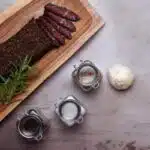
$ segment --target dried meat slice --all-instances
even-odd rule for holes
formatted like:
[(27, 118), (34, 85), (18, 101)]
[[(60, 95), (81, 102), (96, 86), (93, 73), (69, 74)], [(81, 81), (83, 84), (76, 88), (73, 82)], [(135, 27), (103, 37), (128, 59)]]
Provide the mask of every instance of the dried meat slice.
[(79, 14), (78, 16), (75, 12), (74, 12), (69, 9), (68, 9), (64, 7), (58, 6), (51, 3), (50, 3), (46, 5), (45, 8), (47, 10), (53, 13), (55, 13), (55, 14), (67, 19), (71, 21), (76, 21), (80, 20)]
[(60, 45), (60, 43), (56, 40), (55, 36), (54, 38), (53, 36), (44, 25), (44, 24), (41, 19), (42, 18), (37, 19), (36, 21), (38, 25), (41, 29), (41, 31), (42, 29), (44, 33), (48, 36), (50, 41), (53, 46), (59, 47)]
[(46, 16), (44, 17), (48, 20), (46, 21), (49, 21), (56, 30), (60, 33), (66, 37), (66, 38), (71, 40), (72, 38), (71, 32), (67, 29), (62, 26), (61, 26), (51, 19), (49, 18), (51, 17), (46, 17)]
[(47, 29), (53, 36), (61, 45), (64, 45), (65, 43), (65, 37), (58, 32), (44, 17), (41, 17), (40, 19), (43, 24)]
[(74, 24), (70, 21), (60, 17), (48, 11), (47, 12), (46, 10), (44, 15), (49, 17), (57, 23), (62, 26), (67, 28), (69, 31), (74, 32), (76, 31), (76, 28)]

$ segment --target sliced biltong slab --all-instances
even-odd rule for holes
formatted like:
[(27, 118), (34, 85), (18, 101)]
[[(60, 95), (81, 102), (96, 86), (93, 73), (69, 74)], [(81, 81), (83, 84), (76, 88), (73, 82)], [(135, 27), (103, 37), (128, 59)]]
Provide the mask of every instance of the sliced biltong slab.
[(56, 30), (63, 35), (68, 39), (72, 39), (72, 36), (70, 31), (62, 26), (61, 26), (51, 19), (49, 18), (51, 17), (46, 17), (46, 16), (44, 17), (48, 20), (46, 21), (49, 21)]
[(58, 32), (45, 18), (41, 17), (40, 20), (47, 29), (53, 36), (61, 45), (64, 45), (65, 43), (65, 37)]
[(80, 19), (79, 15), (78, 15), (72, 11), (64, 7), (58, 6), (51, 3), (50, 3), (46, 5), (45, 8), (47, 10), (53, 13), (55, 13), (55, 14), (65, 18), (72, 21), (76, 21), (80, 20)]
[(60, 47), (60, 43), (57, 41), (55, 37), (53, 37), (53, 36), (49, 31), (47, 27), (46, 28), (42, 20), (41, 19), (41, 18), (37, 19), (36, 21), (38, 25), (41, 29), (42, 31), (43, 29), (43, 31), (48, 37), (51, 43), (54, 47)]
[(35, 21), (36, 20), (32, 20), (27, 24), (15, 35), (5, 42), (1, 44), (0, 45), (0, 75), (7, 75), (13, 70), (14, 66), (18, 66), (20, 61), (24, 59), (27, 56), (32, 57), (32, 63), (33, 63), (38, 60), (46, 53), (51, 49), (51, 44), (49, 40), (49, 39), (38, 26)]
[(46, 10), (44, 15), (49, 17), (57, 23), (62, 26), (67, 28), (68, 29), (70, 30), (68, 31), (75, 32), (76, 30), (76, 28), (74, 24), (70, 21), (60, 17), (48, 11), (47, 12)]

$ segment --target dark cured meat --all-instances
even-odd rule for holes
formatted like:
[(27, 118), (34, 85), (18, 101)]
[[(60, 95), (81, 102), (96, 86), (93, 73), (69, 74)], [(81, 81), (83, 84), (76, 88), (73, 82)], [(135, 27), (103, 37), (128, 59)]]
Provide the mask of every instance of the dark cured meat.
[[(21, 60), (22, 60), (27, 56), (32, 57), (32, 63), (33, 63), (38, 60), (46, 53), (50, 50), (51, 46), (49, 39), (38, 26), (35, 21), (36, 20), (31, 20), (28, 24), (23, 27), (18, 33), (5, 42), (1, 44), (0, 45), (0, 75), (6, 75), (10, 73), (15, 65), (18, 66), (20, 61)], [(15, 64), (13, 65), (11, 64)]]
[(54, 5), (54, 4), (49, 3), (49, 5), (48, 3), (45, 7), (45, 9), (53, 13), (55, 13), (55, 14), (65, 18), (72, 21), (76, 21), (80, 20), (80, 18), (77, 14), (70, 10), (64, 7)]
[(52, 12), (45, 11), (45, 16), (48, 16), (49, 17), (57, 23), (64, 27), (66, 27), (66, 28), (70, 30), (68, 31), (75, 32), (76, 31), (76, 27), (75, 26), (71, 21), (67, 20), (55, 15), (56, 14), (50, 13)]
[(40, 20), (42, 24), (43, 22), (43, 24), (47, 29), (53, 36), (61, 45), (64, 45), (65, 43), (65, 39), (63, 35), (62, 35), (54, 28), (53, 27), (44, 17), (41, 17)]
[(42, 18), (36, 20), (36, 21), (38, 25), (44, 33), (48, 36), (50, 41), (53, 46), (59, 47), (60, 45), (58, 41), (57, 41), (55, 37), (53, 37), (53, 36), (43, 24), (43, 21), (42, 23), (41, 19)]
[(51, 17), (46, 17), (45, 15), (45, 17), (52, 25), (59, 33), (63, 34), (66, 38), (71, 40), (72, 38), (71, 32), (67, 29), (61, 26), (54, 21), (49, 18)]

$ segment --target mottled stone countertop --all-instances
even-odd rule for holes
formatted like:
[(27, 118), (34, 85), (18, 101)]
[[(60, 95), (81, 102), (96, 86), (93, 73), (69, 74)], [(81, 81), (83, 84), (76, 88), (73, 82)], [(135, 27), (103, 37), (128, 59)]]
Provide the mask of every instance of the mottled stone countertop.
[[(135, 150), (135, 146), (124, 146), (129, 142), (136, 141), (135, 145), (139, 147), (143, 146), (148, 147), (150, 143), (150, 73), (150, 0), (88, 0), (94, 6), (97, 11), (104, 19), (106, 23), (106, 26), (84, 45), (78, 53), (73, 57), (39, 88), (9, 116), (0, 124), (0, 150), (61, 150), (120, 150), (126, 147), (126, 149)], [(32, 107), (40, 107), (47, 116), (51, 118), (51, 129), (46, 134), (43, 141), (37, 144), (30, 144), (20, 140), (16, 134), (16, 129), (15, 124), (17, 115)], [(79, 126), (69, 129), (63, 126), (55, 115), (54, 112), (54, 103), (59, 97), (63, 97), (72, 94), (82, 101), (82, 102), (88, 110), (88, 113), (83, 124)], [(72, 83), (71, 74), (74, 64), (78, 64), (80, 59), (84, 60), (88, 59), (94, 62), (102, 71), (104, 75), (103, 81), (101, 85), (101, 88), (94, 92), (87, 94), (83, 93)], [(129, 90), (125, 92), (117, 92), (110, 87), (106, 78), (107, 69), (115, 63), (121, 63), (130, 67), (136, 75), (136, 81), (134, 86)], [(8, 5), (10, 0), (0, 0), (0, 6), (1, 10)]]

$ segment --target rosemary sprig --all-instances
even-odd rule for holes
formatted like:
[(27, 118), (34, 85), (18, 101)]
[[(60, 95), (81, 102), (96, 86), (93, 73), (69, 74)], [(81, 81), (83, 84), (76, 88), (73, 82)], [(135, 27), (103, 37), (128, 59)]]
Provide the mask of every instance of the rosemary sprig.
[(0, 103), (2, 104), (6, 104), (10, 103), (13, 97), (18, 94), (22, 92), (23, 92), (27, 85), (27, 84), (26, 80), (27, 82), (28, 75), (32, 68), (29, 65), (31, 61), (31, 58), (27, 57), (25, 57), (25, 59), (20, 63), (19, 67), (14, 66), (15, 69), (11, 72), (8, 78), (7, 78), (0, 76), (0, 81), (1, 79), (2, 83), (0, 83)]

